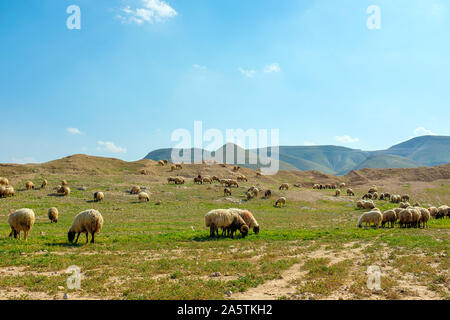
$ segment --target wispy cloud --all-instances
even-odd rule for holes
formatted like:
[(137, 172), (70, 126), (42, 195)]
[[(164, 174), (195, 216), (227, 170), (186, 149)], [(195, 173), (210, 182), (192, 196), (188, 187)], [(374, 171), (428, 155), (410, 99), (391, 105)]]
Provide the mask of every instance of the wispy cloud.
[(17, 164), (21, 164), (36, 163), (36, 162), (35, 158), (31, 157), (25, 157), (23, 158), (12, 158), (12, 162)]
[(435, 135), (435, 133), (431, 132), (433, 131), (427, 129), (423, 127), (419, 127), (414, 130), (414, 135), (417, 136), (431, 135)]
[(195, 69), (204, 70), (208, 69), (206, 68), (208, 67), (197, 64), (193, 64), (193, 66), (191, 66)]
[(277, 73), (281, 71), (281, 69), (278, 63), (272, 63), (270, 64), (265, 66), (264, 71), (264, 73)]
[(74, 135), (80, 135), (83, 133), (77, 128), (67, 128), (67, 132)]
[(121, 10), (121, 11), (116, 17), (124, 23), (134, 23), (138, 24), (149, 23), (151, 24), (161, 22), (174, 17), (178, 15), (177, 11), (173, 8), (166, 2), (162, 0), (141, 0), (141, 7), (132, 8), (131, 6), (127, 6)]
[(249, 78), (253, 78), (255, 76), (256, 72), (256, 71), (252, 69), (248, 70), (244, 69), (241, 67), (238, 68), (238, 69), (241, 73), (242, 74), (247, 77)]
[(98, 151), (102, 151), (110, 153), (126, 153), (127, 151), (127, 149), (119, 146), (117, 146), (112, 142), (108, 142), (98, 141), (98, 145), (97, 149)]
[(335, 139), (336, 141), (341, 143), (348, 144), (359, 142), (359, 138), (353, 138), (347, 135), (343, 135), (345, 136), (336, 136)]

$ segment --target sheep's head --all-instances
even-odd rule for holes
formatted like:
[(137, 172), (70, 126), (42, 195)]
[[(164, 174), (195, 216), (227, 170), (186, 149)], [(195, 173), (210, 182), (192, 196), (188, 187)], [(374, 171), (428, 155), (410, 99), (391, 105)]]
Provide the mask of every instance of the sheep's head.
[(73, 242), (75, 238), (75, 235), (76, 233), (72, 231), (69, 231), (68, 234), (68, 239), (70, 243), (74, 243)]
[(257, 234), (258, 234), (260, 230), (259, 226), (255, 226), (253, 229), (254, 233)]
[(240, 229), (240, 231), (243, 239), (244, 238), (247, 236), (247, 235), (249, 231), (249, 229), (247, 225), (242, 225)]

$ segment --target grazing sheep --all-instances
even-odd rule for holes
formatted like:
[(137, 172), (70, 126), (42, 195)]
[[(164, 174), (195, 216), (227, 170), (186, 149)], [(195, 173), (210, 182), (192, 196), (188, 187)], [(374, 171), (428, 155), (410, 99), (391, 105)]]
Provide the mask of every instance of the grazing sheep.
[(146, 202), (144, 201), (148, 202), (150, 201), (150, 197), (148, 193), (144, 192), (140, 192), (138, 195), (138, 198), (140, 202)]
[(240, 166), (234, 166), (232, 170), (236, 172), (237, 171), (240, 169)]
[(65, 196), (69, 196), (71, 192), (71, 189), (69, 187), (65, 186), (63, 186), (62, 189), (63, 192), (61, 193)]
[(200, 176), (198, 177), (194, 177), (194, 183), (197, 184), (203, 184), (203, 180)]
[(376, 186), (372, 186), (368, 191), (368, 193), (373, 193), (378, 192), (378, 190)]
[(266, 190), (265, 193), (264, 197), (267, 198), (265, 199), (271, 198), (272, 194), (271, 190)]
[(144, 169), (143, 168), (140, 172), (141, 175), (149, 175), (150, 173), (148, 170)]
[(409, 202), (410, 200), (410, 199), (409, 195), (402, 195), (401, 197), (401, 201), (404, 202)]
[(401, 202), (401, 196), (399, 195), (392, 195), (391, 198), (391, 202), (393, 203), (397, 203), (397, 204)]
[(237, 187), (235, 188), (239, 188), (238, 182), (237, 181), (232, 179), (228, 179), (226, 183), (226, 184), (228, 187), (235, 186)]
[(362, 228), (362, 223), (365, 223), (366, 225), (372, 223), (376, 229), (377, 229), (382, 221), (382, 213), (379, 211), (371, 211), (362, 214), (359, 219), (358, 222), (357, 226), (360, 228)]
[(9, 214), (8, 222), (12, 230), (8, 237), (12, 237), (20, 239), (20, 234), (23, 230), (24, 234), (24, 239), (27, 240), (29, 234), (34, 224), (35, 220), (35, 216), (34, 211), (30, 209), (25, 208), (13, 212)]
[(53, 207), (48, 210), (48, 217), (52, 224), (53, 223), (57, 223), (58, 221), (59, 213), (57, 208)]
[(381, 226), (384, 228), (386, 223), (390, 223), (390, 227), (393, 228), (395, 223), (397, 219), (397, 215), (395, 211), (393, 210), (388, 210), (383, 213)]
[(25, 187), (26, 185), (26, 190), (34, 189), (35, 187), (33, 182), (29, 181), (27, 181)]
[(412, 213), (411, 211), (407, 209), (403, 209), (398, 215), (399, 224), (400, 228), (406, 227), (410, 225), (412, 221)]
[(63, 180), (61, 184), (63, 186), (67, 186), (68, 184), (66, 180)]
[(163, 161), (166, 166), (169, 162), (167, 159), (164, 159)]
[(429, 211), (431, 216), (434, 218), (435, 218), (438, 213), (438, 208), (434, 207), (429, 207), (428, 210)]
[(313, 189), (320, 189), (320, 185), (318, 184), (314, 184), (313, 187)]
[[(104, 221), (102, 216), (100, 212), (94, 209), (90, 209), (80, 213), (75, 217), (71, 227), (68, 233), (68, 239), (70, 243), (73, 243), (74, 239), (76, 244), (81, 233), (86, 233), (86, 244), (89, 240), (89, 234), (91, 234), (91, 243), (94, 243), (95, 234), (100, 232), (103, 226)], [(75, 235), (77, 236), (75, 240)]]
[(206, 177), (203, 177), (202, 181), (203, 183), (207, 183), (211, 184), (212, 183), (212, 179), (208, 176), (204, 176)]
[(1, 177), (0, 178), (0, 186), (8, 186), (9, 184), (9, 182), (7, 178)]
[(94, 195), (94, 200), (97, 202), (102, 202), (100, 201), (104, 200), (104, 196), (103, 192), (95, 192)]
[(369, 209), (373, 209), (375, 208), (375, 204), (370, 200), (361, 200), (357, 201), (357, 208)]
[(399, 208), (405, 209), (411, 206), (410, 205), (410, 204), (406, 202), (407, 203), (402, 202), (399, 204)]
[(252, 194), (254, 196), (252, 197), (257, 197), (259, 194), (259, 189), (257, 187), (253, 186), (252, 187), (248, 189), (248, 192)]
[(447, 205), (443, 205), (439, 207), (438, 210), (437, 214), (435, 216), (436, 219), (445, 218), (443, 217), (448, 216), (450, 209)]
[(348, 188), (347, 191), (347, 195), (350, 196), (355, 196), (355, 195), (354, 191), (350, 188)]
[(41, 185), (41, 189), (45, 189), (48, 183), (46, 179), (44, 179)]
[(248, 180), (246, 176), (244, 175), (238, 175), (237, 177), (237, 181), (242, 181), (240, 182), (244, 181), (247, 182)]
[(141, 190), (140, 186), (133, 186), (130, 191), (130, 194), (138, 194), (142, 191)]
[(275, 207), (281, 207), (286, 205), (286, 198), (284, 197), (282, 197), (278, 199), (275, 203)]
[(171, 165), (171, 171), (175, 171), (177, 169), (175, 165)]
[(412, 207), (408, 209), (411, 213), (412, 214), (411, 225), (412, 227), (417, 228), (419, 226), (419, 222), (421, 218), (421, 211), (416, 208), (412, 208)]
[(429, 210), (424, 208), (418, 207), (420, 208), (416, 208), (420, 211), (421, 215), (420, 219), (419, 220), (419, 229), (421, 224), (422, 224), (422, 228), (425, 228), (431, 216)]
[(340, 183), (339, 186), (340, 189), (342, 189), (346, 187), (346, 184), (344, 183)]
[(372, 199), (375, 200), (379, 199), (378, 198), (378, 193), (376, 192), (375, 191), (372, 195)]
[(372, 199), (372, 194), (370, 193), (365, 194), (362, 198), (363, 200), (367, 200)]
[(254, 196), (252, 192), (248, 191), (246, 194), (246, 197), (247, 201), (248, 201), (253, 198), (254, 198)]
[(218, 229), (221, 228), (231, 237), (233, 237), (235, 231), (239, 229), (243, 238), (248, 234), (249, 229), (245, 222), (238, 214), (231, 212), (227, 209), (216, 209), (212, 210), (205, 215), (205, 226), (210, 228), (210, 237), (214, 237), (215, 235), (219, 236)]
[(213, 176), (212, 179), (213, 182), (220, 182), (220, 180), (217, 176)]
[(164, 166), (165, 164), (163, 160), (159, 160), (158, 163), (159, 166)]
[(258, 223), (250, 211), (236, 208), (232, 208), (228, 211), (234, 212), (240, 215), (240, 216), (244, 221), (249, 228), (252, 228), (255, 234), (258, 234), (260, 230), (259, 224)]
[(0, 198), (3, 198), (4, 197), (6, 192), (6, 188), (2, 185), (0, 185)]
[(13, 187), (11, 186), (7, 186), (5, 189), (4, 193), (4, 197), (13, 197), (15, 195), (15, 191)]
[(335, 197), (339, 197), (341, 194), (341, 190), (340, 189), (336, 189), (335, 193)]
[(364, 204), (365, 200), (358, 200), (356, 205), (358, 209), (359, 208), (364, 208)]
[(288, 190), (289, 188), (289, 184), (287, 183), (283, 183), (279, 188), (279, 190)]
[(262, 173), (260, 172), (256, 172), (256, 177), (261, 177), (262, 175)]
[(229, 188), (224, 188), (224, 196), (231, 196), (232, 194), (231, 189)]
[(181, 170), (183, 168), (181, 164), (175, 164), (175, 168), (178, 170)]
[(405, 209), (399, 208), (394, 208), (393, 210), (395, 211), (397, 215), (402, 211)]

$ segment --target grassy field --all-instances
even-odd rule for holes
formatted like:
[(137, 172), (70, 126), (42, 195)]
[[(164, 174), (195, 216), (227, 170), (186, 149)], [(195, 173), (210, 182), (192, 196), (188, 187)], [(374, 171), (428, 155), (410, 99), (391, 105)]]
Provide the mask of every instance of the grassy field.
[[(449, 299), (449, 261), (450, 219), (430, 220), (427, 229), (358, 229), (355, 224), (362, 211), (355, 208), (356, 197), (332, 197), (333, 191), (313, 191), (309, 188), (292, 188), (288, 191), (278, 191), (279, 183), (292, 180), (276, 177), (261, 181), (249, 181), (233, 191), (233, 197), (226, 199), (220, 185), (194, 185), (191, 178), (182, 186), (169, 185), (163, 181), (169, 173), (162, 171), (159, 177), (117, 172), (110, 174), (45, 174), (50, 185), (44, 190), (20, 190), (29, 179), (40, 185), (43, 174), (30, 172), (15, 175), (12, 179), (17, 192), (14, 198), (0, 199), (0, 299), (60, 299), (66, 292), (71, 299), (230, 299)], [(210, 209), (237, 207), (249, 209), (261, 225), (261, 232), (257, 236), (251, 231), (248, 237), (232, 239), (209, 239), (209, 232), (204, 225), (204, 216)], [(83, 235), (76, 246), (67, 241), (67, 232), (75, 215), (91, 207), (102, 212), (105, 223), (94, 244), (86, 244)], [(38, 217), (27, 242), (7, 238), (10, 231), (7, 221), (9, 210), (30, 207)], [(412, 192), (416, 197), (412, 200), (437, 205), (443, 203), (450, 204), (449, 180), (427, 184), (422, 193)], [(244, 191), (253, 184), (276, 191), (272, 199), (244, 200)], [(66, 288), (66, 269), (73, 265), (80, 266), (82, 274), (81, 290), (73, 291)], [(382, 273), (380, 292), (367, 289), (367, 268), (372, 265), (380, 266)], [(128, 193), (132, 185), (145, 186), (153, 199), (148, 203), (137, 203), (137, 197)], [(69, 197), (55, 196), (53, 189), (64, 177), (73, 191)], [(47, 217), (47, 209), (56, 206), (60, 213), (59, 224), (51, 224)], [(286, 208), (274, 208), (275, 197), (285, 195), (288, 200)], [(104, 191), (105, 201), (97, 204), (92, 201), (94, 191)], [(382, 211), (396, 206), (379, 200), (376, 204)], [(398, 184), (398, 190), (411, 190), (404, 182)], [(360, 197), (366, 187), (354, 187)], [(87, 187), (87, 191), (78, 191), (81, 186)], [(226, 295), (226, 291), (232, 291), (231, 298)], [(162, 205), (154, 204), (159, 199)]]

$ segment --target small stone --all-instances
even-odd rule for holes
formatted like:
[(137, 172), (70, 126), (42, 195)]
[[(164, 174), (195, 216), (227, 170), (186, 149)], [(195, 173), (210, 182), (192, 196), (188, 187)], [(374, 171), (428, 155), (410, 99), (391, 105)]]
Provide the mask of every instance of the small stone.
[(229, 298), (232, 294), (232, 290), (231, 292), (230, 290), (226, 292), (226, 293)]
[(56, 287), (59, 289), (57, 290), (64, 290), (64, 288), (65, 287), (61, 286)]
[(221, 273), (219, 272), (213, 272), (215, 273), (211, 274), (211, 277), (220, 277), (221, 275)]
[(383, 263), (382, 262), (381, 267), (385, 267), (387, 266)]

